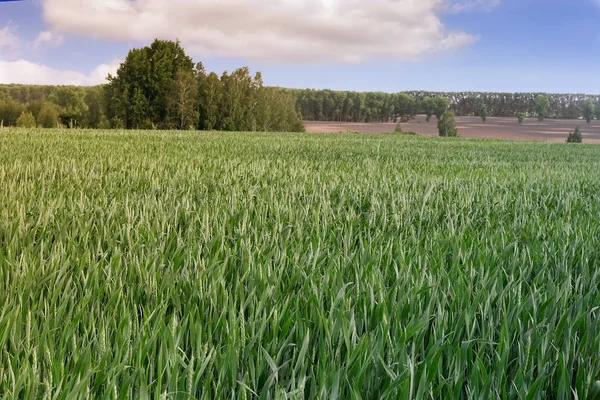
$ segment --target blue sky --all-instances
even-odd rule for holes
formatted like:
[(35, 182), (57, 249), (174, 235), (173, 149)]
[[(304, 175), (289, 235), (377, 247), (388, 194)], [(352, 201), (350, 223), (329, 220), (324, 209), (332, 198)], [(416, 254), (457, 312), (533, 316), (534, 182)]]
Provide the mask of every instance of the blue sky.
[[(270, 10), (262, 10), (259, 2), (236, 15), (230, 11), (238, 0), (171, 0), (162, 2), (185, 9), (199, 18), (190, 18), (160, 7), (159, 0), (153, 0), (152, 19), (145, 18), (150, 12), (134, 1), (108, 0), (99, 5), (98, 0), (27, 0), (20, 2), (0, 3), (0, 82), (95, 84), (118, 65), (129, 49), (150, 43), (153, 37), (179, 38), (196, 61), (203, 61), (207, 69), (220, 72), (244, 65), (263, 72), (265, 83), (270, 85), (367, 91), (396, 91), (417, 89), (447, 91), (531, 91), (600, 93), (600, 80), (595, 79), (600, 59), (600, 36), (598, 25), (600, 18), (600, 0), (475, 0), (441, 4), (444, 0), (372, 0), (357, 6), (353, 13), (335, 4), (336, 0), (269, 0), (282, 5), (276, 14)], [(269, 28), (260, 33), (250, 20), (255, 18)], [(307, 4), (320, 3), (311, 9)]]

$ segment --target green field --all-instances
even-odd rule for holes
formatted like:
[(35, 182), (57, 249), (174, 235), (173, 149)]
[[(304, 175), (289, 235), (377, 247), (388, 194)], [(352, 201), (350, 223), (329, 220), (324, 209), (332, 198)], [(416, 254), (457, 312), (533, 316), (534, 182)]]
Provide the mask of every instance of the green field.
[(600, 395), (600, 146), (411, 137), (347, 135), (186, 133), (0, 130), (0, 398), (188, 399), (597, 399)]

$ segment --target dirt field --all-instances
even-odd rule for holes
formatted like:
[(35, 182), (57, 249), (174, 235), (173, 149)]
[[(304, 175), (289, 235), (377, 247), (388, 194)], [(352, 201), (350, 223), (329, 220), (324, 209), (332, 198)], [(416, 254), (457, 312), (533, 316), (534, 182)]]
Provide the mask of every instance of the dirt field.
[[(489, 118), (484, 125), (479, 117), (456, 117), (457, 125), (460, 136), (470, 138), (486, 138), (516, 140), (536, 140), (565, 142), (569, 132), (579, 125), (583, 133), (584, 142), (591, 143), (600, 143), (600, 121), (593, 121), (589, 128), (585, 121), (579, 120), (547, 120), (538, 125), (537, 119), (526, 119), (520, 126), (516, 118)], [(325, 122), (308, 122), (304, 123), (308, 133), (325, 133), (354, 131), (364, 133), (382, 133), (393, 132), (396, 124), (390, 123), (347, 123)], [(437, 119), (433, 116), (430, 122), (425, 122), (425, 116), (418, 116), (416, 120), (401, 124), (404, 132), (412, 131), (429, 136), (438, 136)]]

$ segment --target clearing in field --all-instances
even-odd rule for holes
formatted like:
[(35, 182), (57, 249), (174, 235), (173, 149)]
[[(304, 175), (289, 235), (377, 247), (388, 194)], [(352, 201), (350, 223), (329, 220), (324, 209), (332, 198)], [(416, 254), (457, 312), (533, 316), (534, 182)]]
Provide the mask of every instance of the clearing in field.
[(395, 399), (414, 398), (541, 399), (596, 398), (600, 392), (600, 150), (599, 146), (365, 135), (254, 134), (19, 130), (0, 132), (0, 392), (3, 398)]

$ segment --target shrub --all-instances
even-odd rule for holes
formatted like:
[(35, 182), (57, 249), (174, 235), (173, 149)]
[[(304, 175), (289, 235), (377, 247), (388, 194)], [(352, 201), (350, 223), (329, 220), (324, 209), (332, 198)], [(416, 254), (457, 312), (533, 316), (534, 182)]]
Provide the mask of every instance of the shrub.
[(570, 132), (568, 137), (567, 139), (567, 143), (582, 143), (583, 141), (582, 134), (580, 129), (578, 125), (574, 131)]
[(522, 123), (526, 117), (526, 114), (522, 112), (520, 114), (519, 112), (517, 116), (519, 124), (523, 124)]
[(100, 118), (98, 125), (98, 128), (101, 129), (111, 129), (111, 125), (109, 120), (108, 119), (105, 115), (102, 115)]
[(114, 117), (111, 121), (111, 126), (112, 124), (113, 129), (125, 129), (125, 124), (122, 119), (118, 117)]
[(458, 136), (458, 132), (457, 132), (454, 114), (450, 111), (446, 111), (441, 117), (438, 123), (439, 136), (446, 137), (454, 137)]
[(486, 104), (483, 104), (480, 110), (480, 116), (482, 120), (483, 123), (485, 123), (487, 119), (488, 115), (488, 109)]
[(19, 117), (16, 122), (17, 127), (26, 128), (35, 128), (36, 126), (36, 122), (35, 118), (31, 112), (27, 111), (23, 111)]
[(156, 129), (154, 123), (149, 119), (144, 119), (141, 123), (140, 122), (139, 129), (144, 130), (152, 130)]
[(37, 122), (39, 127), (44, 128), (56, 128), (58, 123), (58, 116), (59, 118), (58, 112), (55, 106), (50, 103), (47, 102), (43, 103), (38, 116)]

